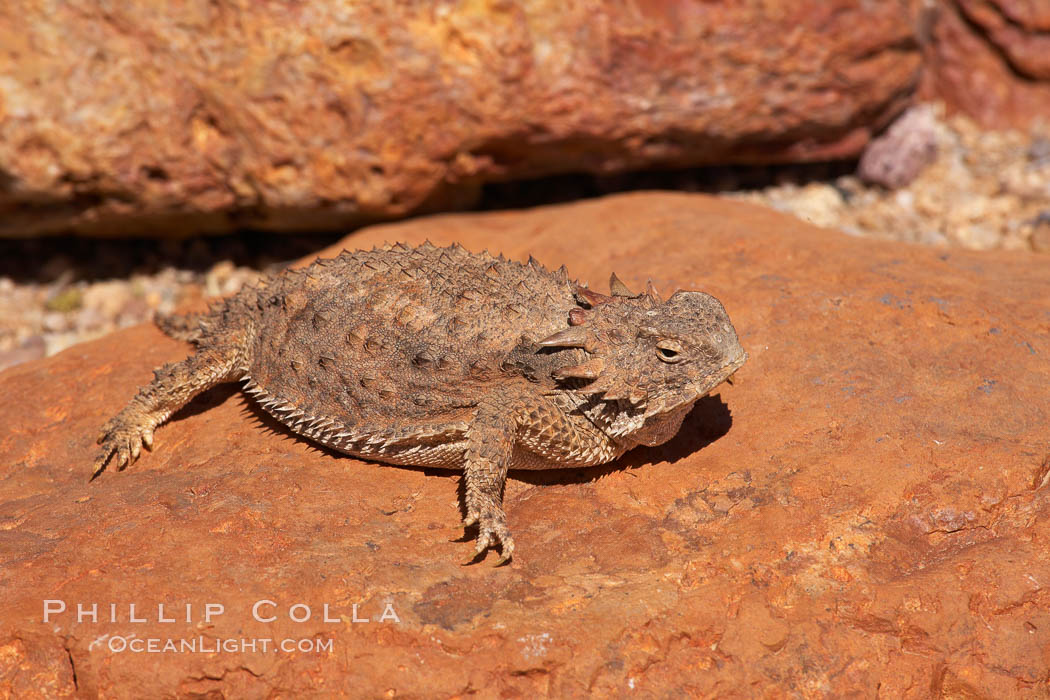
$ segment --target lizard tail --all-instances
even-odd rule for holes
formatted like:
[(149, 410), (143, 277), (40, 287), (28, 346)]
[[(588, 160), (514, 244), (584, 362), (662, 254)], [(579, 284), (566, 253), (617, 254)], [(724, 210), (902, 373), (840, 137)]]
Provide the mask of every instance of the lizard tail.
[(155, 323), (164, 333), (173, 338), (196, 343), (203, 337), (204, 329), (202, 321), (209, 315), (203, 312), (183, 315), (162, 315), (158, 314), (155, 318)]

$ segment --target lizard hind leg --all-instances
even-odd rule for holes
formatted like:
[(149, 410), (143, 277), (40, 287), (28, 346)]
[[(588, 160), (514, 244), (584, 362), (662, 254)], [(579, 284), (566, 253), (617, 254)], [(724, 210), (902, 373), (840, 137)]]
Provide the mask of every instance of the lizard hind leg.
[(92, 480), (103, 471), (111, 456), (116, 455), (116, 462), (120, 469), (133, 462), (140, 456), (142, 445), (151, 450), (154, 429), (197, 395), (220, 383), (237, 380), (244, 375), (244, 366), (239, 349), (240, 344), (233, 342), (206, 346), (183, 361), (165, 365), (155, 370), (153, 381), (141, 388), (135, 397), (115, 416), (104, 425), (97, 440), (100, 447), (92, 468)]

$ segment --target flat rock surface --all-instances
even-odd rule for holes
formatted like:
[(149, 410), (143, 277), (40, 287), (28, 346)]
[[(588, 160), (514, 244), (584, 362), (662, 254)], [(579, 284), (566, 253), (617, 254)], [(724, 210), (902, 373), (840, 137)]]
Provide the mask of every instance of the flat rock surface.
[(58, 231), (152, 235), (200, 230), (336, 228), (414, 211), (462, 208), (475, 199), (480, 183), (564, 172), (611, 173), (644, 166), (812, 160), (858, 155), (872, 133), (903, 107), (916, 84), (922, 56), (914, 34), (916, 0), (828, 0), (822, 3), (679, 0), (655, 3), (434, 3), (249, 1), (132, 3), (8, 0), (0, 7), (0, 236), (22, 237)]
[[(142, 325), (0, 373), (0, 680), (0, 689), (17, 697), (82, 695), (271, 697), (350, 689), (360, 696), (604, 694), (751, 696), (772, 689), (807, 697), (1046, 697), (1050, 658), (1050, 551), (1048, 545), (1050, 278), (1038, 258), (1001, 252), (944, 251), (846, 237), (755, 206), (699, 196), (643, 193), (526, 212), (447, 216), (367, 229), (346, 240), (352, 248), (390, 241), (461, 243), (561, 265), (600, 290), (613, 269), (631, 286), (701, 288), (723, 300), (751, 357), (734, 384), (701, 401), (670, 444), (635, 451), (605, 468), (516, 475), (505, 496), (518, 556), (510, 567), (461, 566), (472, 544), (459, 541), (457, 476), (377, 465), (321, 451), (270, 422), (237, 391), (221, 387), (202, 396), (157, 433), (155, 450), (129, 469), (86, 482), (98, 426), (129, 399), (157, 364), (182, 358), (188, 348)], [(197, 652), (133, 653), (131, 639), (197, 643)], [(97, 603), (98, 620), (76, 616)], [(224, 606), (206, 619), (207, 604)], [(293, 650), (273, 652), (286, 639)]]

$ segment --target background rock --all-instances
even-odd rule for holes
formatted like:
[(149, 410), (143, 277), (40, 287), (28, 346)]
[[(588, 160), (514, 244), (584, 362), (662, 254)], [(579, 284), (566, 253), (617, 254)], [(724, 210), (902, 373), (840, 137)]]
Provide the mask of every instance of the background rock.
[(926, 16), (925, 68), (921, 93), (924, 98), (942, 99), (951, 107), (975, 118), (986, 128), (1027, 127), (1035, 121), (1046, 123), (1050, 108), (1050, 4), (1025, 0), (939, 0), (930, 4)]
[(655, 165), (796, 161), (855, 156), (875, 130), (902, 109), (918, 78), (920, 52), (914, 36), (915, 0), (833, 0), (821, 3), (678, 0), (659, 3), (495, 3), (476, 5), (222, 0), (149, 5), (10, 0), (0, 10), (0, 236), (27, 236), (66, 230), (96, 235), (177, 233), (250, 227), (273, 229), (336, 228), (413, 211), (463, 207), (473, 201), (480, 183), (562, 172), (604, 173)]
[[(443, 217), (366, 229), (346, 242), (355, 247), (396, 240), (452, 242), (561, 265), (600, 288), (612, 269), (635, 288), (651, 276), (662, 290), (701, 287), (723, 300), (751, 357), (735, 384), (702, 401), (673, 441), (599, 469), (519, 475), (507, 484), (508, 513), (521, 556), (508, 568), (457, 565), (470, 549), (456, 523), (457, 478), (449, 474), (376, 465), (329, 454), (283, 432), (231, 389), (212, 390), (158, 432), (156, 450), (127, 471), (86, 483), (97, 427), (126, 401), (156, 365), (183, 357), (187, 348), (142, 325), (0, 373), (0, 421), (0, 687), (19, 697), (72, 694), (141, 697), (182, 694), (262, 697), (351, 688), (360, 695), (718, 695), (745, 695), (773, 686), (800, 696), (1045, 697), (1050, 666), (1050, 565), (1046, 386), (1050, 377), (1050, 280), (1038, 258), (1001, 252), (941, 251), (841, 236), (759, 207), (700, 196), (639, 194), (527, 212)], [(130, 654), (109, 651), (112, 636), (333, 640), (332, 651), (319, 653)], [(73, 613), (41, 623), (44, 599), (100, 605), (103, 620), (77, 622)], [(277, 602), (278, 621), (255, 623), (249, 609), (260, 598)], [(292, 623), (286, 614), (298, 602), (313, 608), (311, 621)], [(206, 623), (201, 606), (224, 603), (227, 613)], [(157, 603), (165, 603), (178, 622), (157, 623)], [(388, 601), (402, 622), (376, 621)], [(342, 622), (320, 620), (325, 602)], [(128, 621), (131, 602), (148, 623)], [(106, 620), (110, 602), (119, 604), (117, 623)], [(354, 602), (369, 623), (351, 623)]]

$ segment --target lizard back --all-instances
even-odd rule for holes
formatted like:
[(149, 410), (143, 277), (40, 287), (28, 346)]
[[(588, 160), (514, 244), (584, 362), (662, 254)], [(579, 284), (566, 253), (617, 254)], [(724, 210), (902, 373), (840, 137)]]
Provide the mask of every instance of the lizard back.
[(525, 335), (538, 340), (564, 327), (569, 311), (576, 306), (572, 284), (565, 271), (553, 273), (537, 263), (523, 264), (486, 254), (473, 254), (458, 246), (440, 249), (429, 244), (415, 248), (400, 246), (349, 253), (276, 276), (254, 292), (257, 310), (247, 370), (251, 383), (271, 397), (315, 417), (332, 417), (347, 425), (464, 419), (481, 393), (505, 372), (500, 363)]

